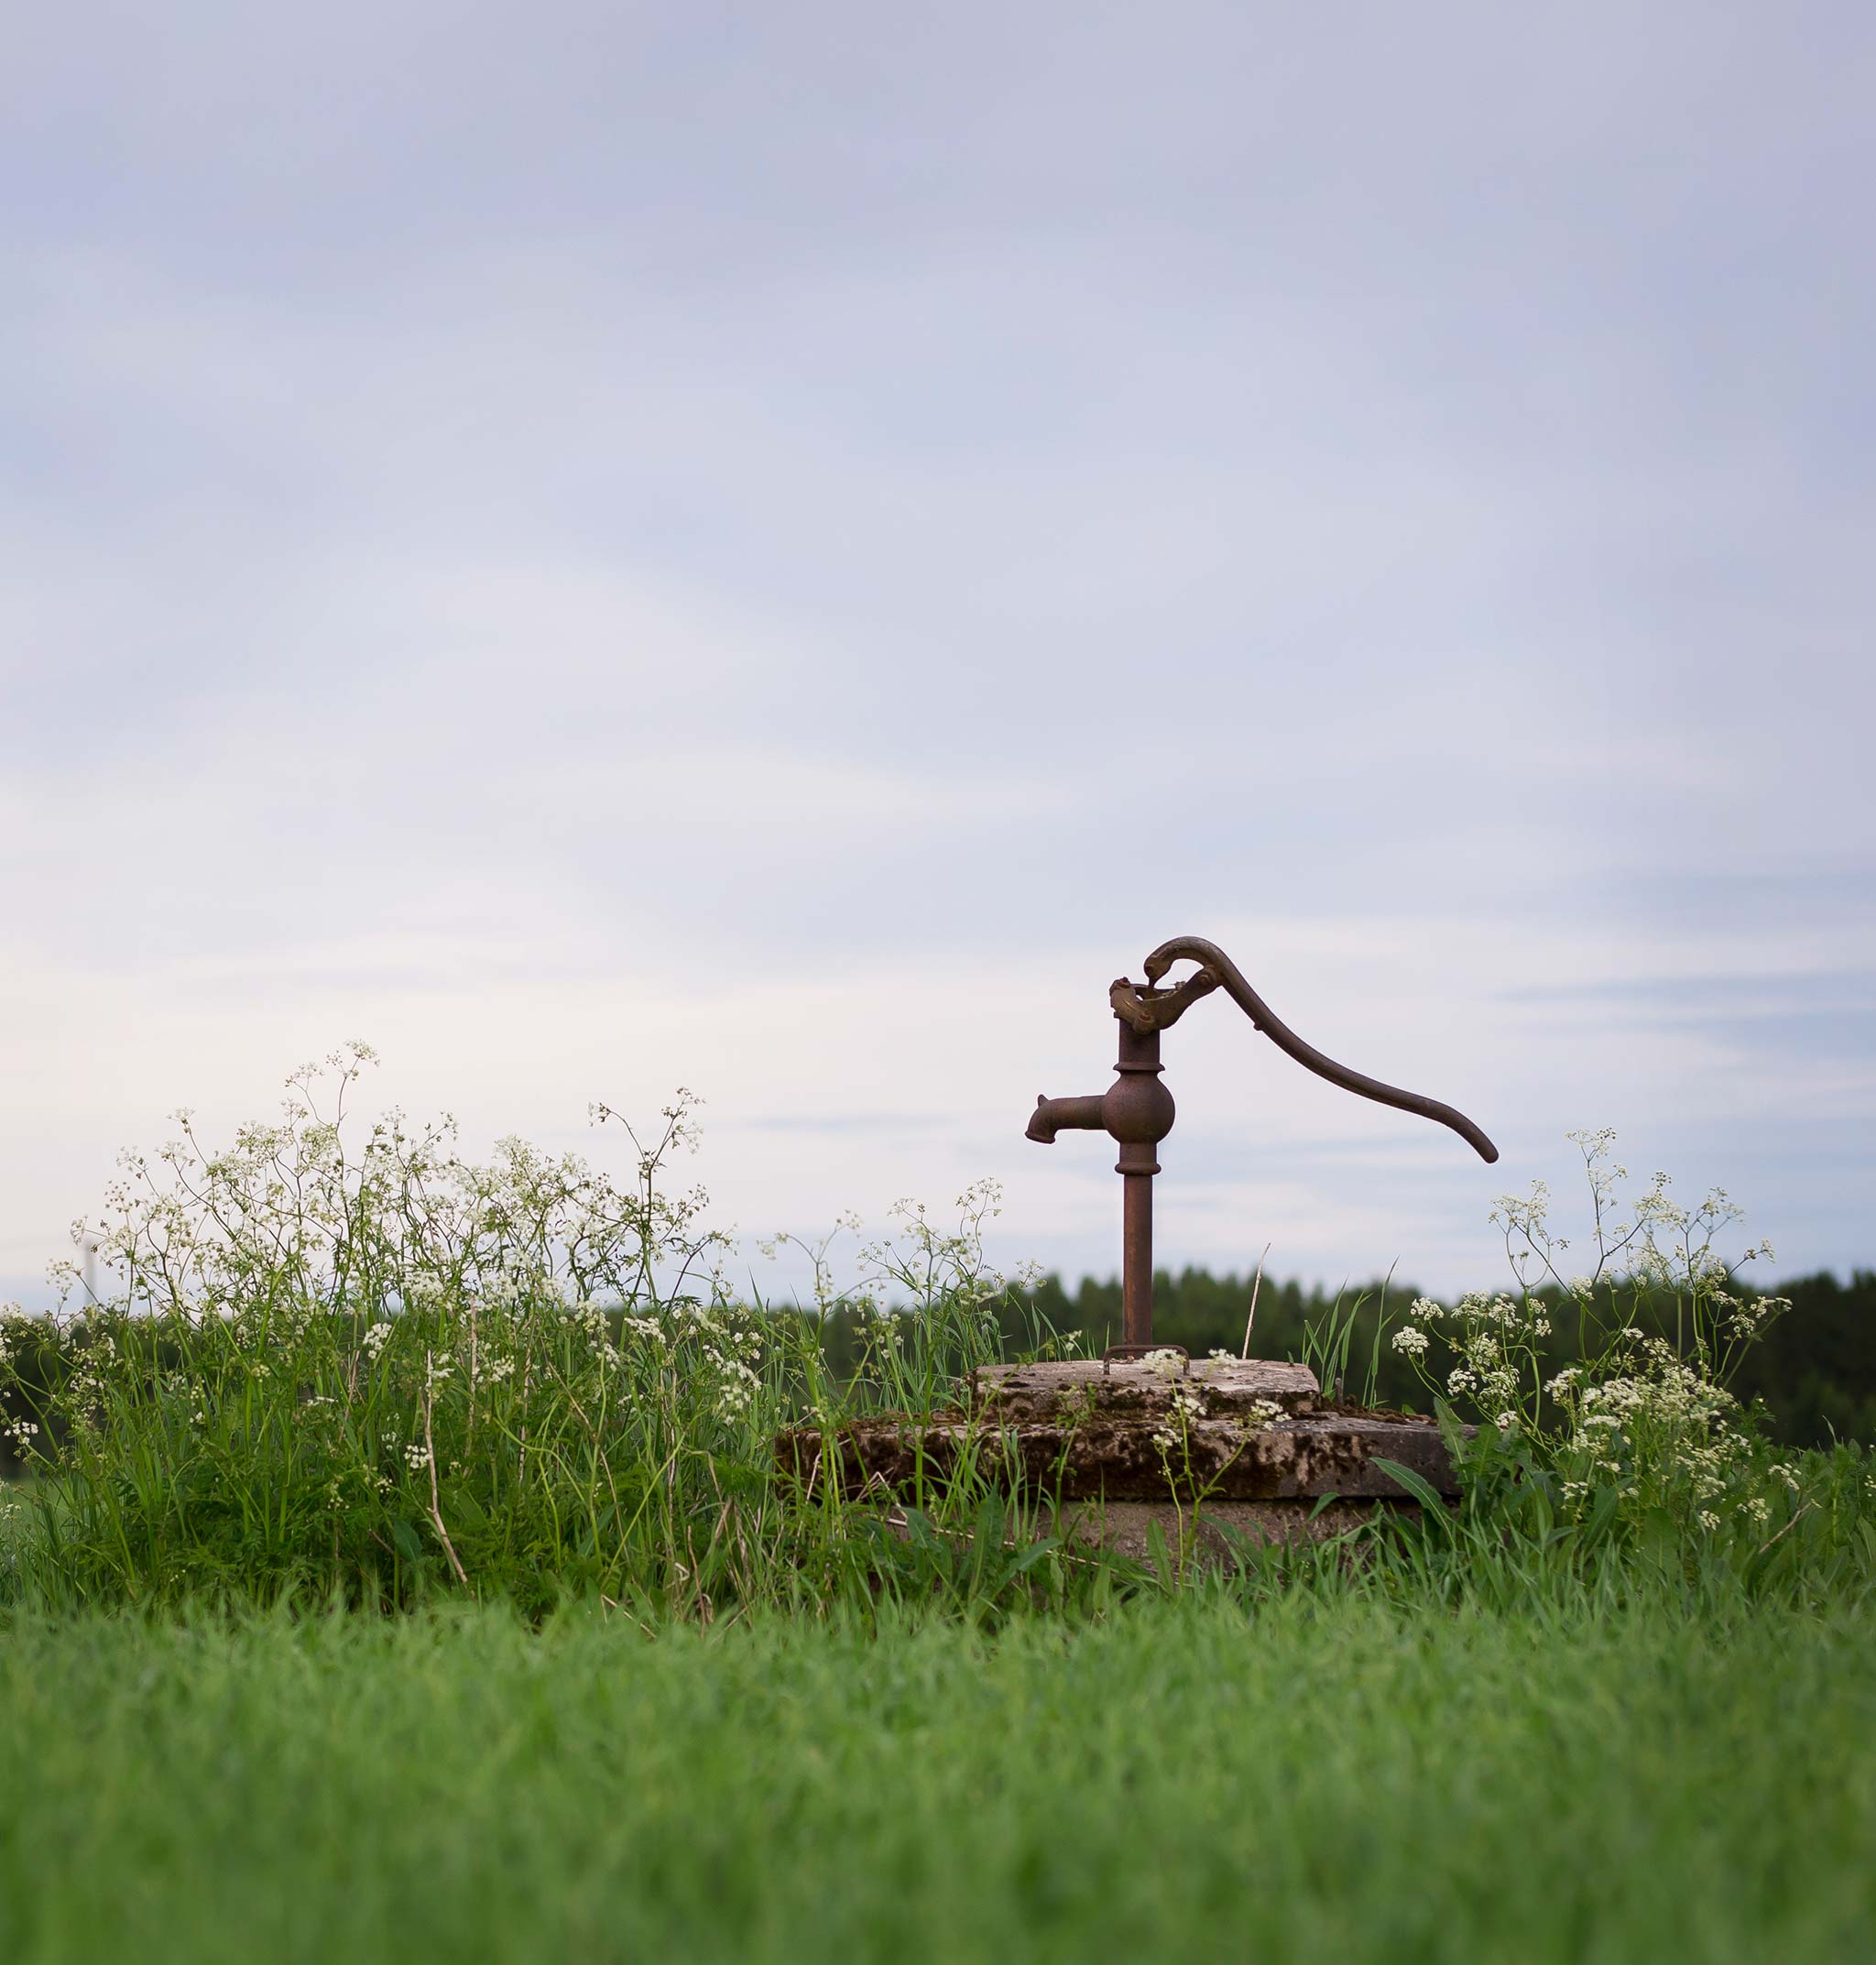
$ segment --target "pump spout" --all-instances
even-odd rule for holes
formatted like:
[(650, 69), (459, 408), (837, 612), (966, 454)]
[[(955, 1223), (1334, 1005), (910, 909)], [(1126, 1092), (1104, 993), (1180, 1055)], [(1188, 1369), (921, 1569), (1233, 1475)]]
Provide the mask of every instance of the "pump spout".
[(1040, 1094), (1026, 1130), (1026, 1137), (1032, 1142), (1053, 1144), (1059, 1130), (1104, 1130), (1103, 1096), (1051, 1098)]

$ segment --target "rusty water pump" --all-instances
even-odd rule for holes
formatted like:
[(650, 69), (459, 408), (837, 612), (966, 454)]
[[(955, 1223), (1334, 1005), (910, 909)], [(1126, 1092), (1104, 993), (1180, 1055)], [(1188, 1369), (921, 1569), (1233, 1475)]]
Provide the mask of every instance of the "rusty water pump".
[[(1296, 1062), (1337, 1086), (1376, 1101), (1435, 1120), (1457, 1132), (1489, 1163), (1499, 1159), (1497, 1148), (1475, 1123), (1449, 1105), (1387, 1085), (1340, 1064), (1298, 1038), (1267, 1006), (1227, 955), (1213, 943), (1193, 935), (1165, 941), (1144, 960), (1145, 983), (1118, 978), (1110, 986), (1109, 1001), (1120, 1027), (1117, 1080), (1104, 1095), (1053, 1098), (1041, 1095), (1026, 1131), (1028, 1139), (1051, 1145), (1061, 1130), (1106, 1130), (1120, 1146), (1116, 1169), (1123, 1177), (1123, 1343), (1110, 1348), (1109, 1357), (1138, 1356), (1152, 1348), (1153, 1275), (1151, 1178), (1161, 1171), (1155, 1150), (1173, 1127), (1173, 1097), (1161, 1081), (1160, 1036), (1197, 999), (1222, 988), (1261, 1032)], [(1167, 989), (1159, 981), (1182, 959), (1198, 964), (1194, 973)]]

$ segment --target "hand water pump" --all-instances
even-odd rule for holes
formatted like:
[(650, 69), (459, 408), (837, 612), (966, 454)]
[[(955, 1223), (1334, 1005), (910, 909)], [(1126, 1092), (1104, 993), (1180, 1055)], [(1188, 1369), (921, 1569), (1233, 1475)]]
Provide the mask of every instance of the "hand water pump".
[[(1183, 935), (1163, 943), (1146, 958), (1142, 985), (1121, 977), (1110, 986), (1109, 1001), (1120, 1026), (1117, 1079), (1104, 1095), (1054, 1098), (1040, 1096), (1027, 1130), (1029, 1140), (1053, 1144), (1059, 1130), (1104, 1130), (1120, 1145), (1117, 1169), (1123, 1178), (1123, 1344), (1110, 1348), (1109, 1357), (1137, 1356), (1153, 1348), (1151, 1178), (1161, 1171), (1155, 1150), (1171, 1130), (1176, 1111), (1172, 1095), (1161, 1082), (1160, 1037), (1198, 999), (1222, 988), (1261, 1032), (1295, 1061), (1334, 1084), (1370, 1099), (1435, 1120), (1457, 1132), (1489, 1164), (1499, 1159), (1497, 1148), (1475, 1123), (1449, 1105), (1390, 1086), (1339, 1064), (1300, 1039), (1270, 1010), (1228, 956), (1207, 939)], [(1173, 965), (1183, 959), (1199, 965), (1194, 973), (1169, 989), (1157, 987)]]

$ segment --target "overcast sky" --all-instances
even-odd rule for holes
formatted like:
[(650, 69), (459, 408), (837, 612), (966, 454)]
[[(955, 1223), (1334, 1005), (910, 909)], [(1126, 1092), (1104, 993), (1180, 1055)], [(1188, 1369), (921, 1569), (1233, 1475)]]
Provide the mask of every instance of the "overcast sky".
[(999, 1177), (1001, 1255), (1111, 1273), (1120, 1210), (1106, 1141), (1024, 1142), (1034, 1096), (1103, 1089), (1114, 1051), (1106, 986), (1169, 934), (1211, 935), (1303, 1036), (1356, 1067), (1460, 1105), (1500, 1142), (1489, 1169), (1448, 1133), (1303, 1075), (1215, 998), (1165, 1040), (1180, 1122), (1162, 1153), (1160, 1256), (1329, 1280), (1386, 1268), (1443, 1289), (1498, 1279), (1491, 1199), (1543, 1176), (1574, 1205), (1566, 1128), (1614, 1125), (1630, 1166), (1731, 1190), (1787, 1273), (1876, 1262), (1876, 802), (1870, 787), (1876, 535), (1875, 15), (1864, 5), (704, 5), (92, 6), (16, 10), (0, 77), (0, 1288), (28, 1302), (125, 1145), (153, 1146), (185, 1103), (213, 1138), (274, 1108), (287, 1070), (354, 1035), (383, 1053), (372, 1096), (496, 1135), (584, 1147), (588, 1100), (650, 1113), (682, 1083), (707, 1098), (701, 1172), (725, 1226), (803, 1231)]

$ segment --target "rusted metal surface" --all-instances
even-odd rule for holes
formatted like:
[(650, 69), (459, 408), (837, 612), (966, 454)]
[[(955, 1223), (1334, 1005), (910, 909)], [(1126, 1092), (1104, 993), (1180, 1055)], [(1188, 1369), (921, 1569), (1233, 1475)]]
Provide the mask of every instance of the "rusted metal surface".
[[(1489, 1163), (1498, 1160), (1497, 1147), (1473, 1121), (1447, 1104), (1391, 1086), (1338, 1064), (1298, 1037), (1269, 1008), (1222, 949), (1204, 938), (1184, 935), (1163, 943), (1144, 960), (1145, 983), (1118, 978), (1109, 987), (1109, 1004), (1120, 1030), (1116, 1081), (1104, 1095), (1051, 1098), (1041, 1095), (1028, 1124), (1027, 1138), (1050, 1145), (1063, 1130), (1106, 1130), (1121, 1147), (1116, 1169), (1123, 1177), (1123, 1350), (1142, 1352), (1152, 1344), (1152, 1178), (1161, 1172), (1156, 1147), (1172, 1130), (1176, 1111), (1171, 1093), (1161, 1082), (1160, 1037), (1194, 1002), (1222, 988), (1260, 1031), (1298, 1064), (1347, 1091), (1448, 1126)], [(1194, 972), (1169, 989), (1159, 987), (1162, 978), (1183, 959), (1198, 964)]]
[[(1455, 1130), (1489, 1163), (1497, 1162), (1499, 1151), (1479, 1127), (1455, 1108), (1423, 1095), (1411, 1093), (1341, 1065), (1302, 1040), (1270, 1010), (1228, 956), (1212, 942), (1189, 935), (1164, 942), (1147, 957), (1143, 966), (1149, 985), (1155, 985), (1178, 960), (1193, 959), (1216, 979), (1213, 987), (1222, 987), (1260, 1031), (1299, 1064), (1336, 1086), (1375, 1101), (1434, 1120)], [(1166, 994), (1177, 998), (1179, 988)]]

